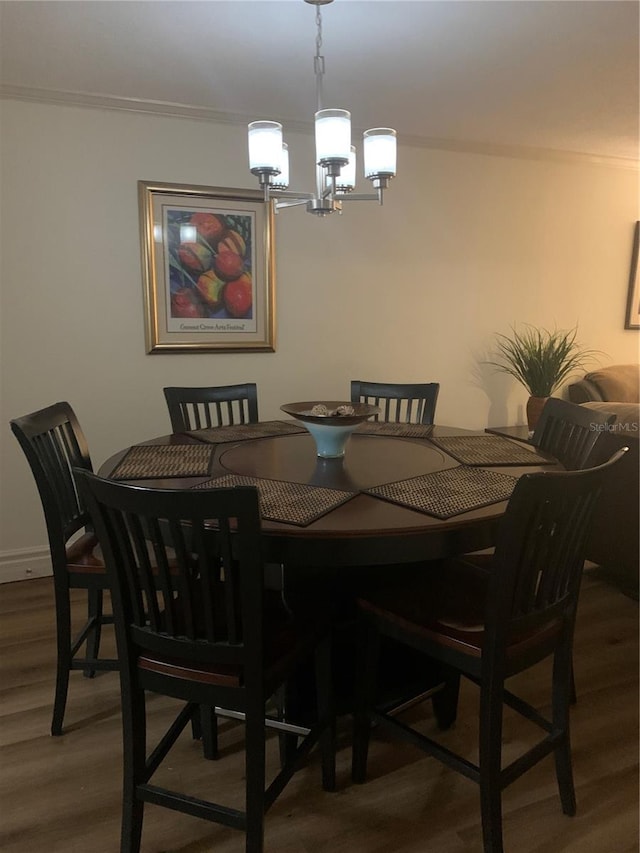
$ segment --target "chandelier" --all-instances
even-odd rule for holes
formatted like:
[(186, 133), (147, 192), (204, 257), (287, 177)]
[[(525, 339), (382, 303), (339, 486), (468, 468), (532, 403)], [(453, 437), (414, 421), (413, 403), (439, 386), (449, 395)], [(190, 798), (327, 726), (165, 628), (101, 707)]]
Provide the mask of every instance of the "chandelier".
[(325, 64), (321, 51), (322, 43), (322, 20), (320, 7), (334, 0), (304, 0), (316, 8), (316, 50), (314, 61), (316, 84), (315, 140), (316, 150), (316, 193), (289, 191), (289, 154), (287, 144), (283, 141), (282, 124), (274, 121), (255, 121), (248, 124), (249, 170), (258, 178), (267, 202), (273, 197), (276, 209), (306, 204), (307, 212), (322, 216), (342, 210), (342, 202), (346, 200), (368, 201), (373, 200), (383, 203), (383, 193), (396, 173), (396, 131), (390, 128), (372, 128), (363, 133), (364, 176), (372, 182), (375, 193), (355, 193), (356, 171), (356, 151), (351, 142), (351, 119), (349, 111), (341, 109), (324, 109), (322, 88)]

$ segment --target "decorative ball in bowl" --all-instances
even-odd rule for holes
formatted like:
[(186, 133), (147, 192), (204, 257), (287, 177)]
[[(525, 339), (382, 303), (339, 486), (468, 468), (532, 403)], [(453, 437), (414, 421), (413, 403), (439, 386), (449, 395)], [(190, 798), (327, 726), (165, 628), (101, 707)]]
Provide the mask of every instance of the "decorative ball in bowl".
[(279, 408), (301, 422), (314, 439), (318, 456), (324, 458), (336, 458), (344, 456), (347, 442), (351, 435), (358, 425), (379, 412), (379, 408), (369, 404), (338, 401), (307, 401), (284, 404)]

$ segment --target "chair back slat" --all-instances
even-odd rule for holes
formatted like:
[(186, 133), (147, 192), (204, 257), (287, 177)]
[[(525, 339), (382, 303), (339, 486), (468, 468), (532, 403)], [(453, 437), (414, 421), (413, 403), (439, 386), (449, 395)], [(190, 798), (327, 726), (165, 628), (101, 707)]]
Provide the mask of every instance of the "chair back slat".
[(556, 398), (549, 398), (544, 407), (531, 440), (534, 445), (556, 457), (567, 470), (576, 470), (590, 466), (598, 439), (616, 420), (615, 414), (597, 411)]
[(229, 518), (220, 519), (222, 531), (220, 553), (221, 569), (224, 581), (225, 607), (226, 620), (228, 628), (229, 642), (233, 643), (240, 642), (242, 634), (242, 627), (237, 618), (242, 606), (239, 574), (234, 570), (235, 560), (232, 551), (232, 538)]
[(122, 559), (131, 564), (139, 561), (141, 568), (139, 574), (140, 584), (133, 584), (132, 579), (127, 578), (129, 585), (128, 590), (131, 610), (135, 615), (135, 619), (140, 621), (148, 618), (153, 626), (159, 626), (159, 610), (153, 589), (153, 585), (149, 580), (151, 573), (148, 564), (148, 553), (144, 536), (136, 532), (137, 520), (108, 511), (105, 515), (105, 523), (110, 525), (114, 539), (120, 552), (125, 555)]
[(93, 519), (104, 553), (112, 592), (118, 641), (133, 645), (137, 652), (154, 651), (170, 656), (214, 663), (245, 665), (249, 655), (262, 657), (262, 597), (263, 577), (258, 496), (254, 487), (201, 490), (168, 490), (146, 489), (105, 480), (85, 472), (78, 472), (79, 486)]
[(613, 455), (609, 461), (597, 467), (571, 472), (546, 472), (523, 475), (517, 483), (501, 523), (494, 559), (488, 594), (489, 608), (486, 621), (489, 636), (506, 638), (532, 626), (559, 618), (572, 618), (575, 610), (589, 528), (605, 479), (627, 449), (625, 448)]
[(214, 427), (258, 422), (257, 383), (245, 383), (236, 385), (204, 387), (167, 387), (163, 389), (174, 433)]
[(72, 534), (86, 525), (88, 518), (83, 504), (78, 495), (72, 468), (92, 469), (87, 443), (74, 412), (68, 403), (61, 402), (25, 416), (11, 420), (11, 427), (23, 450), (31, 468), (39, 493), (44, 512), (52, 548), (59, 547), (61, 541), (67, 541)]
[(382, 420), (387, 422), (433, 424), (439, 389), (439, 383), (422, 383), (406, 384), (367, 382), (355, 380), (351, 382), (351, 402), (360, 402), (378, 406), (381, 410), (381, 414), (375, 416), (374, 420)]

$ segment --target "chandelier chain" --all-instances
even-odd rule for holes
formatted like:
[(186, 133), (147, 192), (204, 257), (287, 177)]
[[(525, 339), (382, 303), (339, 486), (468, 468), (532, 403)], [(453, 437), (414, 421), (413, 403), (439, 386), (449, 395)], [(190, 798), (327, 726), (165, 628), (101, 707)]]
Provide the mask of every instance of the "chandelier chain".
[(324, 56), (321, 55), (322, 41), (322, 19), (320, 6), (316, 6), (316, 53), (314, 59), (314, 68), (316, 79), (316, 111), (323, 109), (323, 86), (322, 88), (323, 76), (325, 71)]

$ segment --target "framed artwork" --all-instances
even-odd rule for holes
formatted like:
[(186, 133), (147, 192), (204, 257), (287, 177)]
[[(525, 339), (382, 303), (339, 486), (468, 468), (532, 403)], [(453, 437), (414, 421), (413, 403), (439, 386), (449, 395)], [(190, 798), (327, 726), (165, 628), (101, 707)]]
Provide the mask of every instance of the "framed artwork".
[(180, 352), (275, 351), (275, 317), (274, 210), (259, 191), (138, 181), (145, 315), (145, 339), (147, 353)]
[(630, 271), (625, 322), (625, 329), (640, 329), (640, 287), (638, 261), (640, 246), (640, 222), (636, 222), (635, 226)]

